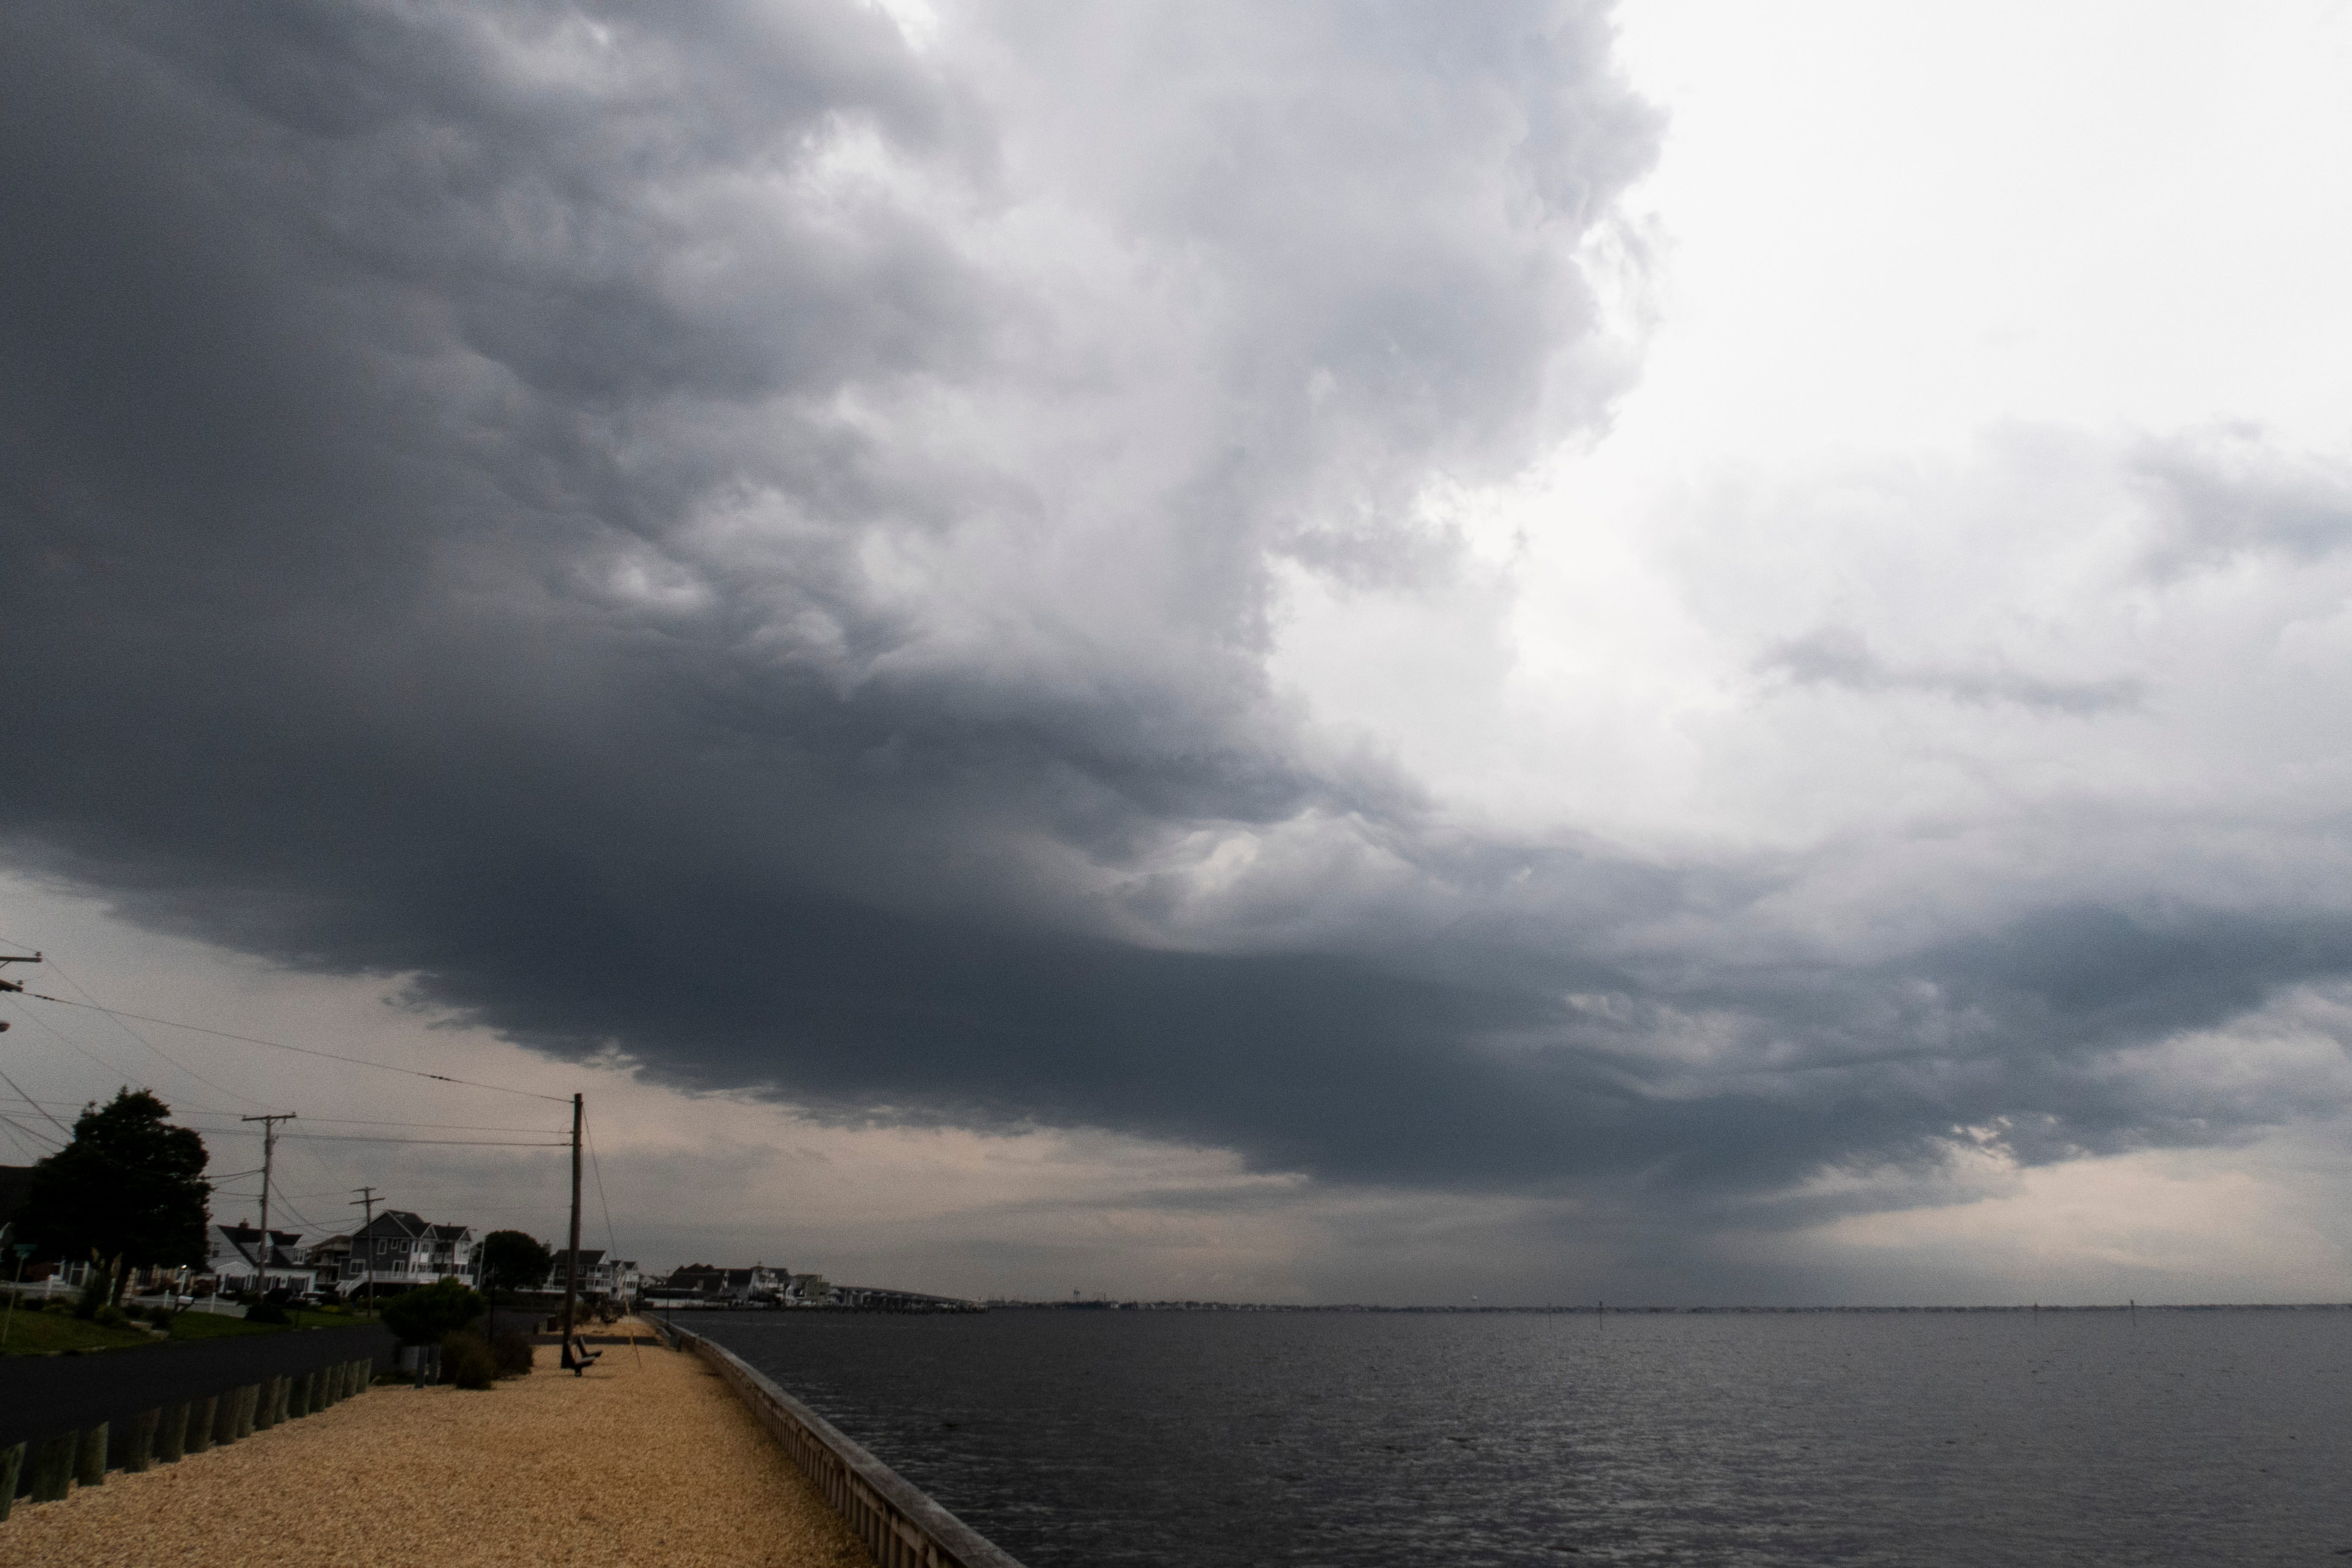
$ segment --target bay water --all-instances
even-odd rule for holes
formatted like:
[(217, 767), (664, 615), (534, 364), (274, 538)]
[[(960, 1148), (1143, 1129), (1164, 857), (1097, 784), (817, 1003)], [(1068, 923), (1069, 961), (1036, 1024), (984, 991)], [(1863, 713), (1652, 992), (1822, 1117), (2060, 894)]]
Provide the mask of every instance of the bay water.
[(691, 1323), (757, 1366), (1030, 1568), (1432, 1564), (2352, 1564), (2352, 1310), (2221, 1309), (2091, 1311), (1512, 1314), (1000, 1310), (971, 1316), (697, 1312)]

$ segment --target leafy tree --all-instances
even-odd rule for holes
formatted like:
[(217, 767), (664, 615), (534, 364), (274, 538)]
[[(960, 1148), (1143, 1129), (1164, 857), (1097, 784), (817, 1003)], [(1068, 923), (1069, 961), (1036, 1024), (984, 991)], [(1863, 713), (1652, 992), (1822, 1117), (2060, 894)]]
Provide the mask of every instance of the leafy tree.
[(482, 1296), (454, 1278), (446, 1278), (434, 1284), (410, 1290), (382, 1303), (381, 1318), (404, 1345), (436, 1344), (450, 1333), (469, 1324), (483, 1312), (485, 1304)]
[(552, 1253), (547, 1246), (526, 1233), (511, 1230), (491, 1231), (483, 1240), (480, 1254), (480, 1276), (494, 1305), (500, 1291), (512, 1292), (538, 1288), (545, 1283), (552, 1266)]
[(201, 1265), (205, 1261), (210, 1184), (202, 1176), (209, 1155), (198, 1132), (166, 1122), (171, 1109), (151, 1092), (123, 1089), (102, 1109), (94, 1100), (79, 1114), (68, 1146), (37, 1163), (19, 1218), (20, 1235), (43, 1256), (60, 1258), (95, 1257), (114, 1266), (113, 1291), (119, 1292), (131, 1267)]

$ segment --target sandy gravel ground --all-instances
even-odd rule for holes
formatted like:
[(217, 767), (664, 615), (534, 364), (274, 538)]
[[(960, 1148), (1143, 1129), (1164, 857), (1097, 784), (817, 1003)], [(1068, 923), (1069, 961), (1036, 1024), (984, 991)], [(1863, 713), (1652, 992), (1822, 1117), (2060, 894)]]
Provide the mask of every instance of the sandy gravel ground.
[(539, 1371), (486, 1392), (380, 1386), (322, 1412), (137, 1476), (110, 1472), (104, 1484), (40, 1506), (20, 1500), (0, 1529), (0, 1561), (58, 1568), (186, 1563), (392, 1568), (427, 1565), (645, 1564), (872, 1568), (865, 1549), (719, 1380), (694, 1355), (615, 1344), (583, 1378), (560, 1372), (552, 1346), (538, 1351)]

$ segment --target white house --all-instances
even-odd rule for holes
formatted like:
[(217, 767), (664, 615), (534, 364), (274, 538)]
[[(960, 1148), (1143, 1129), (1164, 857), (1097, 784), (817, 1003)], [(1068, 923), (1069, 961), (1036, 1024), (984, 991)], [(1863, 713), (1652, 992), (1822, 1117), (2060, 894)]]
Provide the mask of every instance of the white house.
[(222, 1289), (266, 1292), (281, 1288), (297, 1294), (315, 1289), (319, 1272), (298, 1258), (293, 1251), (300, 1234), (271, 1229), (267, 1257), (262, 1255), (260, 1228), (241, 1223), (234, 1226), (214, 1225), (208, 1227), (205, 1273), (212, 1276)]

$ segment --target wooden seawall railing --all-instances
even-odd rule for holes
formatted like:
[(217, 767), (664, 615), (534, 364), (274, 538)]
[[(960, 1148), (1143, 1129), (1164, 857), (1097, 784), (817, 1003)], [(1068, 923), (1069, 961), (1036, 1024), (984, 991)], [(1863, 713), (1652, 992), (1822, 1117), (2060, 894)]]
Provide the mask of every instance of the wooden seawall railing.
[(658, 1327), (681, 1349), (692, 1351), (710, 1364), (775, 1437), (870, 1551), (880, 1568), (1022, 1568), (1015, 1559), (982, 1537), (824, 1419), (728, 1350), (690, 1331), (664, 1324)]

